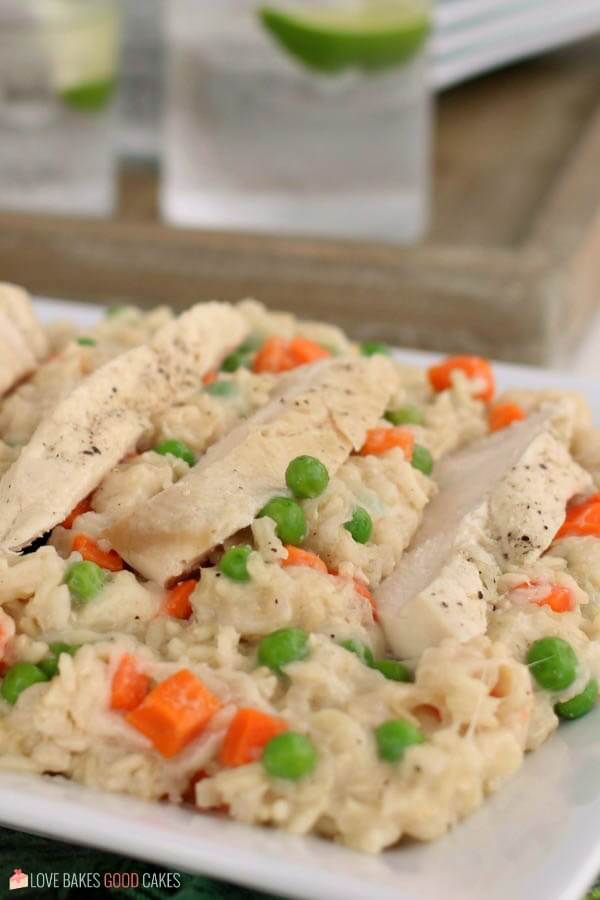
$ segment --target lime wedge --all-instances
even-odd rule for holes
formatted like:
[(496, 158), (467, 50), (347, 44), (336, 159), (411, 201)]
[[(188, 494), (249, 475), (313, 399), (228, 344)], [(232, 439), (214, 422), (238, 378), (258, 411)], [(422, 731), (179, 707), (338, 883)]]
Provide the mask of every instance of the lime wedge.
[(403, 64), (422, 47), (430, 29), (430, 22), (426, 11), (415, 4), (398, 4), (396, 8), (389, 2), (379, 8), (374, 3), (358, 10), (310, 10), (280, 9), (267, 6), (259, 7), (258, 14), (263, 25), (277, 42), (296, 58), (309, 67), (320, 72), (334, 74), (348, 68), (375, 70)]
[(75, 109), (83, 111), (97, 111), (103, 108), (109, 101), (115, 89), (115, 78), (109, 78), (72, 87), (61, 92), (61, 98), (65, 104)]
[(108, 101), (113, 90), (117, 71), (119, 44), (119, 19), (116, 5), (108, 4), (80, 3), (75, 0), (46, 0), (38, 5), (41, 11), (40, 24), (44, 56), (48, 61), (52, 86), (56, 94), (65, 104), (83, 111), (95, 111), (101, 109)]

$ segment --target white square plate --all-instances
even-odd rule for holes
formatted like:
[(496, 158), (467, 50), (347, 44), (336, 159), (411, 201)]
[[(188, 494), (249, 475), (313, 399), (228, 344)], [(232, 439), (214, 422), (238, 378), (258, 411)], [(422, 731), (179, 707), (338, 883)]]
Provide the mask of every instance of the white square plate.
[[(14, 773), (0, 773), (0, 822), (8, 826), (143, 858), (173, 869), (206, 874), (287, 896), (315, 900), (364, 900), (369, 897), (390, 900), (579, 900), (600, 869), (600, 708), (582, 720), (564, 725), (537, 753), (528, 756), (520, 772), (479, 811), (437, 843), (424, 845), (413, 843), (372, 858), (315, 838), (300, 838), (271, 830), (250, 827), (173, 806), (145, 803), (127, 797), (100, 793), (57, 778), (43, 778)], [(560, 386), (578, 389), (587, 396), (600, 423), (600, 383), (521, 367), (497, 365), (501, 385)], [(66, 312), (85, 326), (93, 321), (99, 311), (80, 305), (39, 302), (39, 309), (47, 319)], [(401, 351), (401, 358), (423, 363), (427, 354)]]

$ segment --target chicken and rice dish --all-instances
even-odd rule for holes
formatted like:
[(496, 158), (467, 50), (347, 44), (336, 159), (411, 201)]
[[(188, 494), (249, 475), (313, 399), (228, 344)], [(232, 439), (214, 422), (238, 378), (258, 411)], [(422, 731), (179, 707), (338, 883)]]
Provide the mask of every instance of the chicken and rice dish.
[(177, 317), (165, 306), (146, 313), (132, 307), (111, 308), (93, 328), (40, 324), (25, 290), (0, 284), (0, 768), (65, 777), (94, 788), (195, 807), (198, 812), (330, 839), (374, 854), (406, 837), (432, 841), (477, 808), (558, 727), (591, 711), (597, 700), (600, 665), (600, 439), (583, 398), (565, 391), (521, 389), (497, 396), (492, 366), (477, 356), (454, 356), (423, 370), (403, 365), (380, 343), (354, 344), (336, 327), (269, 311), (256, 301), (199, 303)]

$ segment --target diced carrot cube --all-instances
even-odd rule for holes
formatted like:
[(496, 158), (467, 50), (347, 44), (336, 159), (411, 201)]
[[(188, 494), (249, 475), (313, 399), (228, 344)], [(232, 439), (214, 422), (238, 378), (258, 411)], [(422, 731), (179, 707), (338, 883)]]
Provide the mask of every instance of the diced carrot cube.
[(182, 750), (193, 740), (200, 735), (212, 717), (222, 705), (221, 700), (214, 694), (188, 669), (181, 669), (154, 688), (145, 698), (140, 705), (127, 715), (127, 722), (147, 737), (162, 756), (168, 758), (173, 757)]
[(289, 341), (281, 337), (271, 336), (265, 342), (256, 355), (253, 362), (253, 370), (258, 373), (269, 372), (279, 373), (331, 356), (330, 352), (315, 342), (303, 337), (295, 337)]
[(556, 613), (560, 613), (572, 611), (574, 607), (574, 599), (571, 591), (563, 585), (553, 584), (550, 591), (547, 596), (536, 601), (537, 605), (542, 606), (546, 605)]
[(359, 452), (361, 456), (374, 455), (380, 455), (394, 448), (399, 448), (403, 450), (405, 455), (409, 461), (412, 457), (415, 441), (413, 433), (409, 429), (402, 427), (376, 427), (368, 431), (363, 445)]
[(297, 365), (301, 365), (311, 363), (331, 356), (330, 352), (315, 342), (303, 337), (294, 337), (289, 344), (289, 350)]
[(379, 615), (375, 598), (365, 583), (361, 580), (357, 578), (352, 578), (344, 575), (340, 575), (337, 569), (329, 569), (329, 574), (335, 577), (343, 578), (343, 580), (352, 582), (355, 590), (360, 596), (367, 600), (370, 606), (373, 619), (377, 622), (379, 619)]
[(491, 431), (497, 431), (506, 428), (514, 422), (523, 420), (527, 417), (525, 411), (519, 404), (513, 403), (504, 403), (497, 405), (491, 409), (489, 416), (489, 426)]
[(91, 510), (91, 502), (90, 497), (86, 497), (76, 505), (69, 515), (65, 519), (61, 524), (66, 529), (72, 529), (75, 519)]
[(166, 593), (163, 605), (163, 613), (179, 619), (188, 619), (192, 613), (192, 609), (190, 597), (198, 583), (196, 579), (189, 579), (178, 584)]
[(302, 549), (292, 545), (284, 545), (288, 553), (287, 558), (281, 560), (282, 567), (302, 566), (306, 566), (327, 574), (328, 570), (323, 560), (317, 554)]
[(564, 537), (573, 536), (584, 536), (588, 535), (600, 537), (600, 493), (596, 493), (580, 503), (573, 504), (567, 508), (565, 520), (554, 539), (557, 540)]
[(295, 368), (297, 364), (290, 350), (288, 341), (280, 337), (272, 336), (267, 339), (254, 357), (253, 366), (254, 372), (259, 373), (271, 372), (274, 373), (280, 373)]
[(113, 677), (111, 688), (110, 708), (114, 710), (129, 711), (135, 709), (143, 700), (148, 692), (150, 684), (150, 677), (139, 670), (135, 657), (130, 654), (124, 654), (121, 659)]
[(95, 541), (86, 535), (82, 534), (77, 534), (74, 539), (72, 546), (73, 550), (79, 552), (85, 560), (96, 563), (100, 567), (113, 572), (119, 571), (123, 569), (124, 565), (123, 561), (117, 552), (113, 550), (109, 551), (102, 550)]
[(252, 708), (243, 708), (238, 710), (230, 724), (219, 754), (219, 761), (222, 766), (235, 767), (255, 761), (259, 757), (264, 746), (276, 735), (288, 729), (287, 723), (281, 719)]
[(202, 381), (204, 385), (208, 385), (212, 383), (217, 380), (217, 373), (214, 371), (209, 371), (202, 377)]
[(480, 388), (476, 396), (486, 402), (491, 401), (495, 391), (495, 380), (493, 370), (488, 360), (478, 356), (466, 355), (458, 355), (449, 357), (428, 369), (428, 375), (430, 383), (435, 391), (442, 391), (451, 387), (452, 382), (451, 375), (456, 370), (462, 370), (470, 380), (475, 380), (480, 384)]
[(544, 584), (538, 581), (528, 581), (515, 586), (511, 591), (521, 591), (524, 595), (525, 602), (529, 601), (539, 606), (547, 606), (553, 611), (557, 613), (569, 612), (573, 610), (575, 605), (573, 594), (566, 586), (554, 583), (550, 584)]
[(356, 592), (368, 601), (371, 607), (374, 621), (379, 621), (379, 616), (375, 598), (366, 585), (359, 579), (355, 578), (353, 581)]

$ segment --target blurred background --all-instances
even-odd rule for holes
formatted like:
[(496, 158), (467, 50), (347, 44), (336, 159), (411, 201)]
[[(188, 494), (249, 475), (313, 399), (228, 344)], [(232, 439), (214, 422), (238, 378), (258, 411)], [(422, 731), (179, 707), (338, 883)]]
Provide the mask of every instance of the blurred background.
[(471, 352), (600, 375), (595, 347), (600, 336), (600, 0), (303, 0), (0, 0), (0, 279), (18, 281), (40, 295), (106, 302), (171, 303), (180, 308), (203, 297), (234, 299), (252, 294), (273, 306), (337, 322), (357, 336), (428, 349)]

